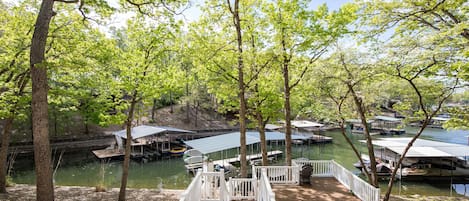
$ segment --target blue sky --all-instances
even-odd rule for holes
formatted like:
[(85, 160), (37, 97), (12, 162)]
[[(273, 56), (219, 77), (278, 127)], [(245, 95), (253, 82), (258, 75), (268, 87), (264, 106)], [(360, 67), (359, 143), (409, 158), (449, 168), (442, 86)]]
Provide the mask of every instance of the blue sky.
[(338, 10), (342, 4), (349, 2), (352, 2), (352, 0), (311, 0), (313, 1), (309, 4), (311, 8), (316, 8), (324, 3), (328, 6), (329, 10)]

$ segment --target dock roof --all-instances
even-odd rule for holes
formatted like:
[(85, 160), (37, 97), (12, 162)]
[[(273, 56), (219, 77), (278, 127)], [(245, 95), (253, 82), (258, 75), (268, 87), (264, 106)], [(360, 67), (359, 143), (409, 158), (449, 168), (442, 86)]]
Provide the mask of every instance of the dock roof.
[[(189, 133), (193, 133), (195, 132), (176, 128), (161, 126), (156, 126), (140, 125), (142, 126), (138, 126), (131, 128), (131, 133), (132, 139), (136, 139), (148, 136), (155, 135), (161, 133), (168, 132)], [(127, 137), (126, 133), (126, 129), (114, 132), (113, 133), (113, 134), (122, 138), (126, 139)]]
[[(188, 141), (184, 141), (185, 144), (199, 151), (203, 154), (207, 154), (224, 150), (229, 149), (240, 147), (240, 135), (239, 131), (234, 133), (231, 133), (220, 135), (204, 138), (193, 140)], [(250, 136), (251, 135), (246, 135), (246, 145), (248, 145), (261, 142), (258, 138)]]
[(302, 128), (315, 127), (321, 127), (325, 125), (315, 122), (313, 122), (305, 120), (293, 120), (295, 121), (291, 121), (291, 125), (298, 128)]
[(272, 130), (274, 130), (282, 128), (282, 126), (280, 126), (273, 124), (266, 124), (265, 127), (265, 129)]
[[(199, 151), (203, 154), (207, 154), (224, 150), (240, 147), (240, 132), (235, 132), (231, 133), (225, 134), (209, 137), (188, 141), (184, 141), (185, 144)], [(258, 143), (260, 142), (260, 134), (256, 131), (247, 131), (246, 134), (246, 144), (248, 145)], [(278, 132), (266, 132), (266, 141), (275, 140), (285, 140), (285, 134)], [(308, 139), (308, 136), (292, 135), (292, 139)]]
[(402, 120), (397, 118), (386, 116), (375, 116), (375, 119), (384, 121), (388, 121), (399, 122)]
[[(405, 157), (454, 157), (469, 156), (469, 146), (464, 145), (460, 144), (448, 143), (421, 139), (417, 139), (407, 153)], [(407, 145), (412, 138), (380, 138), (377, 140), (372, 140), (373, 145), (384, 147), (392, 151), (397, 154), (402, 155)], [(365, 142), (363, 139), (361, 142)]]

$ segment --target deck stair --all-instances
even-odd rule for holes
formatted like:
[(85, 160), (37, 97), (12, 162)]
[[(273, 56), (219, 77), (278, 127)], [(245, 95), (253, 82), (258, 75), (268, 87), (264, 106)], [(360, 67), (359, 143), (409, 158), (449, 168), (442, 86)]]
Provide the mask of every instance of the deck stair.
[(374, 187), (361, 179), (333, 160), (292, 160), (292, 166), (252, 166), (252, 178), (230, 178), (226, 183), (223, 170), (219, 172), (206, 172), (198, 171), (192, 182), (182, 195), (179, 201), (188, 201), (217, 200), (221, 201), (238, 200), (275, 201), (275, 195), (270, 184), (287, 185), (299, 185), (300, 177), (300, 170), (302, 166), (307, 164), (312, 166), (312, 177), (333, 177), (344, 186), (352, 192), (361, 200), (366, 201), (380, 201), (380, 189)]

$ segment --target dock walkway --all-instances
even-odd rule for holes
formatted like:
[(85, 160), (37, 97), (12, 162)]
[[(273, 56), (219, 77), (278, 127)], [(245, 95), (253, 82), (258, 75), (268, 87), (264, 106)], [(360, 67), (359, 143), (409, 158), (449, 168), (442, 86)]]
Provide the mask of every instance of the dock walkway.
[[(219, 160), (213, 161), (213, 165), (217, 165), (223, 167), (225, 167), (225, 169), (231, 169), (232, 164), (231, 163), (239, 162), (240, 161), (240, 157), (239, 155), (236, 157)], [(186, 164), (185, 166), (188, 172), (190, 172), (195, 173), (197, 169), (201, 168), (203, 167), (203, 163), (195, 163), (191, 164)], [(268, 158), (279, 156), (283, 154), (283, 152), (279, 150), (275, 150), (267, 153)], [(253, 155), (248, 155), (246, 156), (247, 160), (254, 160), (262, 158), (262, 154), (251, 154)]]
[[(219, 160), (213, 161), (213, 164), (223, 166), (223, 167), (231, 165), (230, 163), (238, 162), (240, 161), (240, 157), (238, 154), (238, 157), (231, 158)], [(274, 150), (276, 151), (271, 151), (267, 153), (267, 156), (270, 157), (274, 157), (283, 154), (283, 152), (278, 150)], [(261, 153), (257, 154), (247, 155), (246, 158), (248, 160), (253, 160), (257, 159), (262, 158), (262, 154)]]

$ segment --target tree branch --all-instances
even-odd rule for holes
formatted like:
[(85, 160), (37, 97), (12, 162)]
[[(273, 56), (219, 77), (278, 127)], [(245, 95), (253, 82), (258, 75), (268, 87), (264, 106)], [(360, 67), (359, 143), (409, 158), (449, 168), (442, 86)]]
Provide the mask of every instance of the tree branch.
[(78, 0), (55, 0), (53, 1), (64, 3), (77, 3), (80, 1)]

